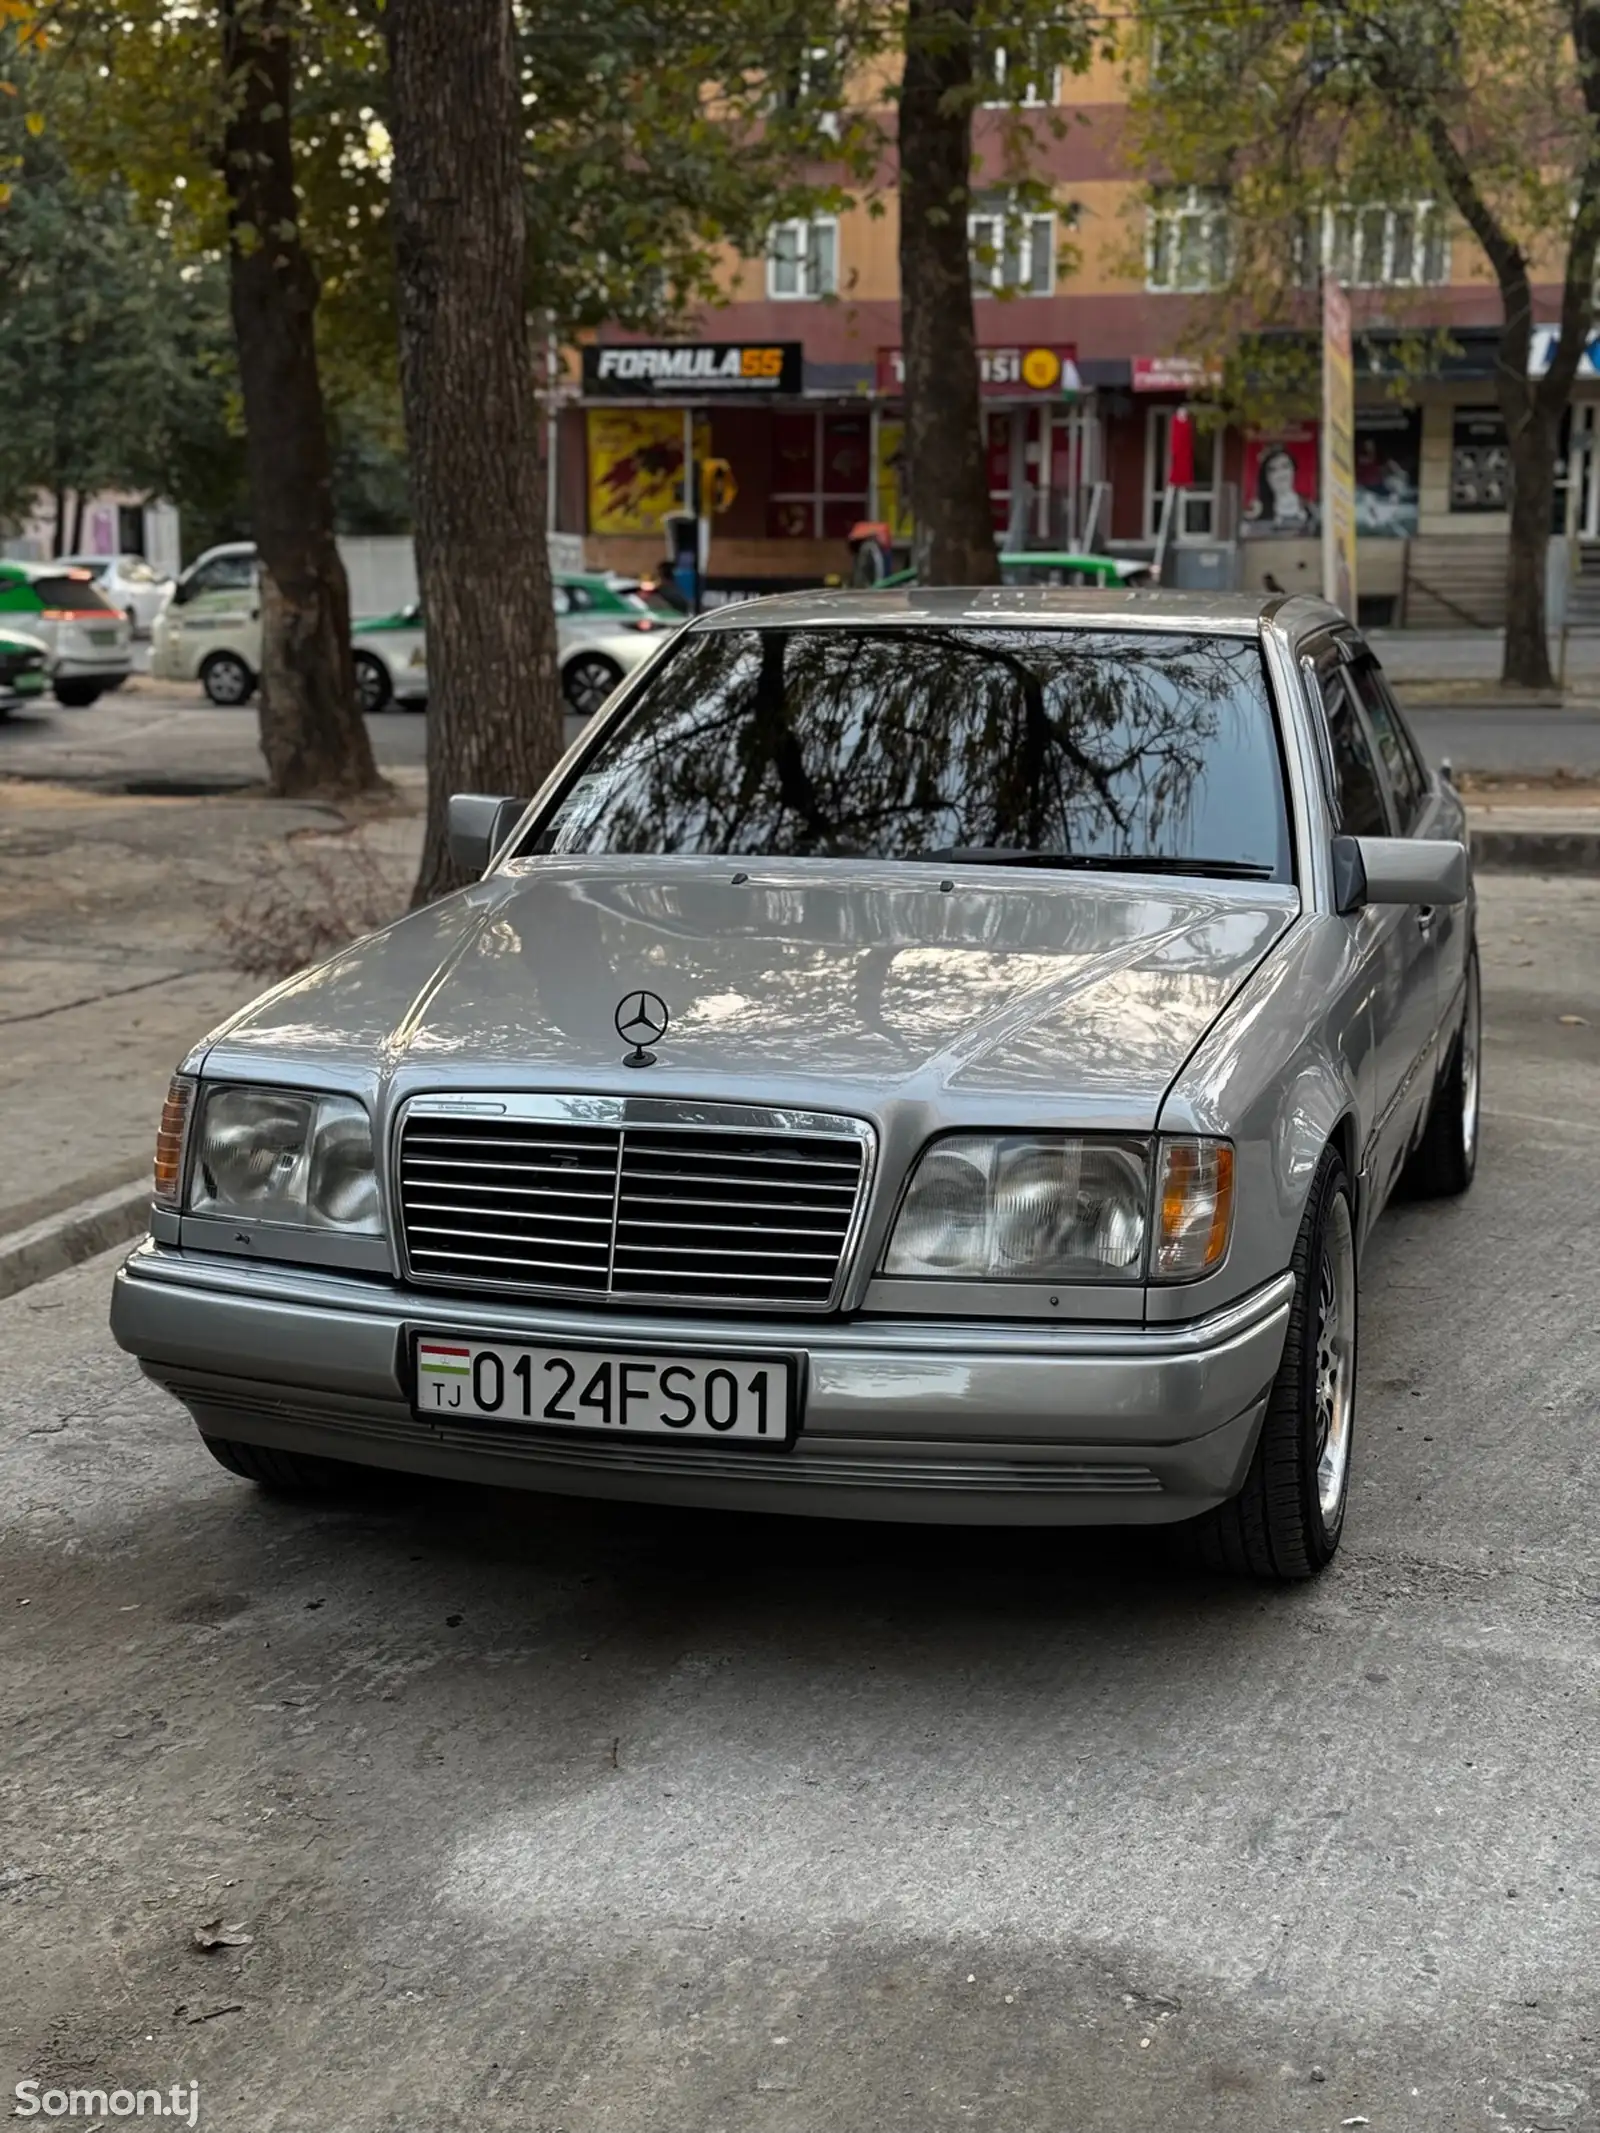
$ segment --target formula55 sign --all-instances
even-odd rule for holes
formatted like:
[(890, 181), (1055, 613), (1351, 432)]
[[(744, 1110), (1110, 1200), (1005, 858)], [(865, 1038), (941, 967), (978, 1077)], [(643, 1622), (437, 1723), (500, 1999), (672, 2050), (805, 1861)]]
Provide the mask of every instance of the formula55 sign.
[(592, 346), (582, 348), (584, 394), (589, 397), (660, 398), (700, 398), (741, 396), (752, 392), (799, 394), (803, 379), (802, 344), (797, 341), (741, 343), (704, 341)]

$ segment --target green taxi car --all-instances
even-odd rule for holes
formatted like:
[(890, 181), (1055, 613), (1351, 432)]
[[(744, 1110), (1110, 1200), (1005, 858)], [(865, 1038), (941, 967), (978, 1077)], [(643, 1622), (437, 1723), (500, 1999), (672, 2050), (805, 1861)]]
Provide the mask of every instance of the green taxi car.
[(0, 628), (0, 718), (6, 717), (10, 710), (44, 694), (49, 686), (48, 668), (49, 648), (42, 639), (19, 631)]

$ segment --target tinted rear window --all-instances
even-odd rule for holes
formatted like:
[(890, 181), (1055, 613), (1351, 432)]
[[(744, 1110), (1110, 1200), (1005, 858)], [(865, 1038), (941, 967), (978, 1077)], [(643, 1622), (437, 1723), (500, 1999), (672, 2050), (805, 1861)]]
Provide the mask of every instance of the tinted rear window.
[(1075, 855), (1207, 859), (1269, 868), (1276, 879), (1290, 879), (1288, 830), (1275, 719), (1260, 650), (1254, 638), (1164, 633), (918, 626), (904, 629), (729, 629), (686, 635), (580, 770), (528, 847), (531, 851), (865, 857), (915, 860), (975, 846)]
[(49, 575), (33, 578), (33, 589), (43, 608), (59, 610), (116, 612), (93, 581), (86, 577)]

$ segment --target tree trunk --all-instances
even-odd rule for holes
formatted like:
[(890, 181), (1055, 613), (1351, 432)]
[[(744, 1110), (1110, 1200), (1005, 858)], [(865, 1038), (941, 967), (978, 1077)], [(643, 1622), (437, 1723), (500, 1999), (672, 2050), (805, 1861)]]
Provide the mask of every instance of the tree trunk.
[(1543, 394), (1519, 380), (1509, 384), (1501, 379), (1500, 402), (1506, 423), (1511, 470), (1511, 502), (1507, 560), (1506, 615), (1502, 676), (1504, 683), (1537, 689), (1554, 687), (1548, 647), (1546, 592), (1546, 561), (1553, 514), (1555, 466), (1559, 441), (1559, 417), (1542, 406)]
[(415, 899), (419, 903), (461, 884), (446, 843), (446, 803), (454, 790), (531, 797), (560, 755), (563, 737), (533, 349), (525, 307), (526, 226), (520, 154), (523, 129), (511, 0), (389, 0), (386, 19), (392, 81), (393, 213), (398, 276), (401, 380), (409, 443), (419, 574), (429, 633), (428, 822)]
[(74, 494), (71, 541), (66, 553), (79, 554), (83, 552), (84, 532), (84, 524), (87, 500), (84, 491), (80, 488)]
[(222, 152), (229, 216), (231, 309), (238, 351), (253, 518), (262, 574), (261, 744), (273, 790), (285, 795), (366, 791), (381, 784), (353, 685), (348, 583), (335, 541), (330, 456), (314, 335), (318, 284), (300, 235), (291, 136), (294, 31), (300, 0), (221, 0), (223, 63), (230, 98)]
[(67, 501), (68, 491), (64, 480), (57, 480), (54, 493), (54, 519), (52, 535), (52, 559), (58, 559), (67, 553), (66, 541), (68, 505)]
[(908, 0), (899, 125), (900, 263), (907, 483), (914, 523), (913, 558), (922, 583), (932, 585), (998, 583), (999, 571), (988, 490), (968, 243), (974, 89), (974, 0)]

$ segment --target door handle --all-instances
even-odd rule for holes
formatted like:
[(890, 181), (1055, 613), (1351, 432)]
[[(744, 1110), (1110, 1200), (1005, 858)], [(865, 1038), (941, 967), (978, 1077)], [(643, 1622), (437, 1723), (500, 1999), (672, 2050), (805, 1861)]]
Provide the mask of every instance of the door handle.
[(1425, 934), (1430, 932), (1435, 922), (1436, 914), (1435, 906), (1416, 906), (1415, 916), (1418, 929)]

